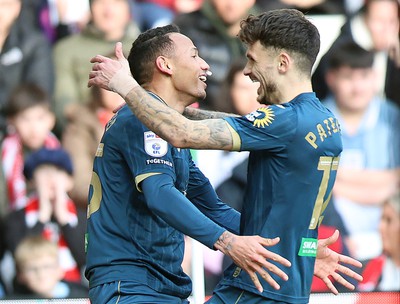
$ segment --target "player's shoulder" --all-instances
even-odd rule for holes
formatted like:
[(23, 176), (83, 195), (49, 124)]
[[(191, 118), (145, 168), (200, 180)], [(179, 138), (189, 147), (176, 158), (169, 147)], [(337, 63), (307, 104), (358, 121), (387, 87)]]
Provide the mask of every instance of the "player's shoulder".
[(118, 129), (119, 128), (133, 127), (137, 125), (141, 125), (141, 123), (137, 118), (132, 112), (127, 105), (122, 105), (121, 107), (115, 110), (115, 114), (114, 115), (107, 124), (106, 129), (108, 126), (108, 129), (111, 125), (115, 125)]

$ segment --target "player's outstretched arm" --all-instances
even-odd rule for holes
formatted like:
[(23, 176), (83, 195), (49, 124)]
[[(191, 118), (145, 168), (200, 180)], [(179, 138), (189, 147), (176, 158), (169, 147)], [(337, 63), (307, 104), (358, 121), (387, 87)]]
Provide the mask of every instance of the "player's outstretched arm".
[(227, 255), (231, 257), (235, 264), (248, 273), (251, 279), (258, 290), (262, 292), (263, 288), (257, 275), (259, 275), (274, 288), (278, 290), (280, 287), (278, 283), (272, 278), (268, 271), (274, 273), (284, 280), (288, 280), (288, 276), (274, 264), (267, 260), (272, 260), (289, 268), (292, 264), (286, 259), (275, 253), (269, 251), (264, 247), (274, 246), (280, 241), (279, 238), (269, 239), (258, 236), (237, 236), (227, 231), (223, 233), (215, 244), (215, 248)]
[(317, 255), (315, 264), (314, 275), (323, 280), (332, 293), (337, 294), (339, 293), (333, 284), (331, 279), (339, 283), (349, 289), (353, 291), (356, 287), (340, 275), (344, 274), (360, 282), (363, 280), (362, 276), (343, 264), (346, 264), (350, 266), (362, 267), (361, 262), (345, 255), (340, 254), (327, 247), (336, 242), (339, 236), (339, 232), (337, 229), (333, 235), (326, 239), (322, 239), (318, 240), (318, 244)]
[(196, 121), (188, 119), (175, 110), (159, 102), (153, 98), (142, 88), (138, 84), (131, 74), (129, 68), (128, 62), (124, 56), (122, 50), (122, 44), (118, 42), (115, 48), (115, 54), (117, 59), (112, 59), (104, 56), (98, 55), (91, 59), (93, 65), (92, 70), (89, 74), (88, 86), (98, 86), (102, 88), (116, 92), (122, 96), (129, 107), (136, 117), (151, 130), (174, 146), (180, 148), (208, 149), (233, 150), (233, 142), (232, 135), (227, 123), (221, 119), (196, 120)]

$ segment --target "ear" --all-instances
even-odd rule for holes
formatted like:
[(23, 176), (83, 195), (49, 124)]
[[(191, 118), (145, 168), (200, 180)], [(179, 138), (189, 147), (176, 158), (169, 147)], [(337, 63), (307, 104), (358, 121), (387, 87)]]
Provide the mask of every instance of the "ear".
[(163, 56), (158, 56), (156, 59), (156, 66), (161, 73), (164, 73), (168, 75), (172, 75), (172, 67), (169, 61), (169, 59)]
[(286, 73), (292, 63), (292, 59), (289, 55), (289, 54), (285, 52), (281, 52), (278, 56), (278, 72), (281, 73)]

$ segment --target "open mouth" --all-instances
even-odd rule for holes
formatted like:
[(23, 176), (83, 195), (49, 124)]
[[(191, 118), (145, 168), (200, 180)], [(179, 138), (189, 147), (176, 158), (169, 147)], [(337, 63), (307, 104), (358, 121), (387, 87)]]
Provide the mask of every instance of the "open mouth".
[(201, 81), (206, 82), (207, 81), (207, 77), (205, 75), (201, 75), (199, 78)]

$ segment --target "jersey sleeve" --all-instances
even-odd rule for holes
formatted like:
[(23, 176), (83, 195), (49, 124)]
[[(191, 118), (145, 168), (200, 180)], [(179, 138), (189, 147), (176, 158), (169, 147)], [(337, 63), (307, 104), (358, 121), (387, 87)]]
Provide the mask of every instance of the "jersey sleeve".
[[(147, 205), (151, 210), (171, 226), (185, 234), (197, 240), (212, 249), (219, 237), (225, 230), (203, 214), (179, 191), (175, 187), (171, 177), (164, 174), (149, 176), (142, 183), (143, 192), (145, 196)], [(168, 202), (168, 204), (159, 204), (160, 201)]]
[(233, 233), (239, 234), (240, 220), (240, 213), (225, 203), (220, 200), (210, 182), (209, 181), (191, 159), (190, 162), (190, 169), (189, 182), (187, 196), (190, 201), (204, 214), (218, 224)]
[(291, 140), (296, 132), (297, 126), (297, 115), (290, 106), (274, 105), (272, 106), (263, 107), (245, 116), (239, 117), (227, 117), (225, 119), (229, 125), (233, 140), (233, 150), (238, 151), (248, 151), (267, 150), (272, 152), (281, 150), (285, 148)]
[(171, 151), (171, 147), (168, 143), (146, 127), (135, 118), (132, 115), (130, 122), (122, 125), (124, 126), (122, 132), (127, 133), (122, 137), (125, 139), (122, 144), (121, 150), (128, 165), (135, 179), (135, 183), (138, 190), (141, 191), (140, 184), (143, 180), (150, 176), (160, 174), (167, 174), (175, 181), (175, 171)]

